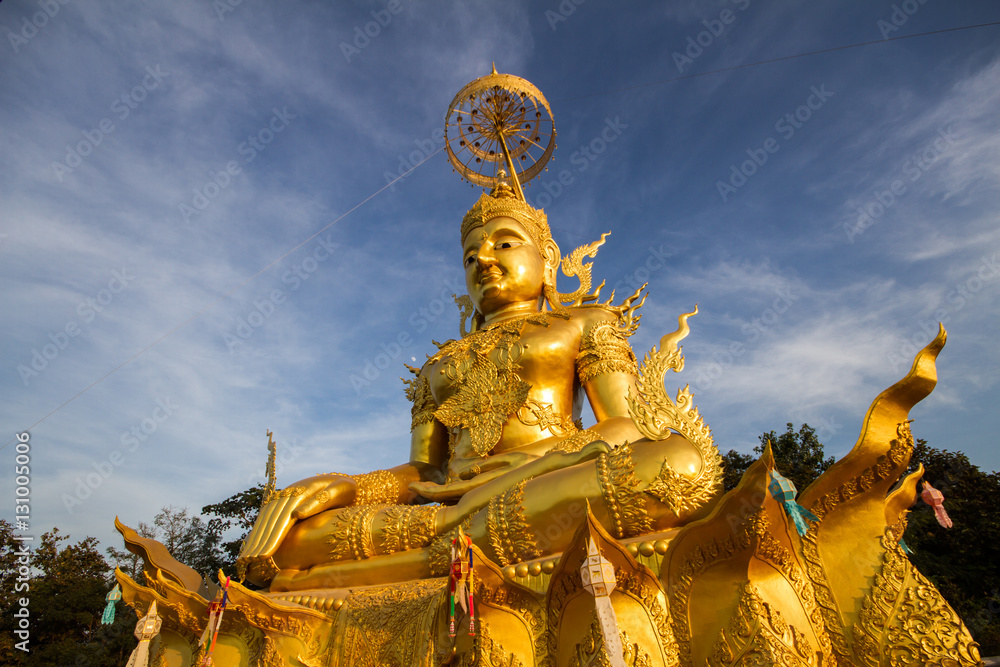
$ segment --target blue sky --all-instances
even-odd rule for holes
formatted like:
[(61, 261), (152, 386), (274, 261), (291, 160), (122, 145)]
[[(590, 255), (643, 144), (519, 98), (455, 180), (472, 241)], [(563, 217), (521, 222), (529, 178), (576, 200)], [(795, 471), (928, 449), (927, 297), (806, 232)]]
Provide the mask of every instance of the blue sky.
[[(913, 355), (943, 318), (949, 333), (934, 394), (912, 411), (914, 433), (936, 447), (964, 451), (983, 469), (1000, 469), (998, 411), (1000, 253), (1000, 25), (897, 40), (893, 37), (1000, 21), (996, 2), (765, 3), (754, 0), (673, 3), (469, 2), (125, 2), (8, 0), (0, 5), (0, 243), (2, 256), (3, 442), (31, 426), (31, 533), (52, 528), (114, 544), (113, 517), (135, 526), (166, 504), (198, 510), (262, 479), (268, 427), (280, 443), (280, 485), (324, 471), (362, 472), (405, 461), (410, 413), (398, 377), (459, 329), (451, 294), (463, 290), (457, 226), (480, 192), (456, 177), (439, 148), (446, 106), (463, 84), (496, 68), (531, 80), (552, 103), (559, 145), (549, 169), (527, 189), (529, 199), (544, 206), (563, 254), (612, 231), (595, 261), (594, 274), (624, 295), (648, 280), (650, 293), (633, 347), (642, 355), (697, 302), (684, 373), (667, 378), (672, 387), (689, 382), (721, 449), (751, 450), (761, 432), (807, 421), (838, 457), (851, 448), (871, 399), (905, 374)], [(0, 517), (13, 518), (13, 444), (2, 450)], [(726, 68), (864, 42), (878, 43), (715, 73)], [(412, 174), (380, 192), (388, 180), (418, 163)]]

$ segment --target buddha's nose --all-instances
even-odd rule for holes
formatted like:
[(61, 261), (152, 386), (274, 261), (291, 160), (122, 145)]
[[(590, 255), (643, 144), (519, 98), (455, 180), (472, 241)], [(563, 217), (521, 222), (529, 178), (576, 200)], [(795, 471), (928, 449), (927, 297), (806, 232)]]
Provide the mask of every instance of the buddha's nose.
[(478, 263), (482, 266), (489, 266), (495, 264), (496, 262), (495, 254), (491, 246), (485, 244), (478, 250), (477, 259)]

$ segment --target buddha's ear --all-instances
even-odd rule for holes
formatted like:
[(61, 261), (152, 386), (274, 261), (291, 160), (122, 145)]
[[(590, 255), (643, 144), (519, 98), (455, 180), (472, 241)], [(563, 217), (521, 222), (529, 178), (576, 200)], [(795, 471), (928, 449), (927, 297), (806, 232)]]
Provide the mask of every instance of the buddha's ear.
[(546, 266), (547, 271), (553, 271), (559, 268), (560, 260), (560, 251), (558, 246), (552, 239), (548, 239), (543, 242), (540, 253)]

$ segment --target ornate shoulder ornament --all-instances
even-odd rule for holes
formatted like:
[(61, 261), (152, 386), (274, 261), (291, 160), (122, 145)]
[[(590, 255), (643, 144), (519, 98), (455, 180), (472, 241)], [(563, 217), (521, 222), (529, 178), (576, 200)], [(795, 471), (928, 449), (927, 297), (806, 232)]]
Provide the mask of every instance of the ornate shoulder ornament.
[(722, 478), (721, 459), (712, 437), (710, 428), (705, 424), (696, 407), (688, 384), (677, 392), (676, 400), (672, 400), (666, 392), (664, 382), (667, 370), (681, 371), (685, 364), (678, 344), (690, 331), (686, 320), (698, 312), (697, 305), (694, 312), (680, 315), (678, 330), (661, 338), (659, 349), (654, 346), (645, 356), (639, 370), (637, 395), (630, 392), (628, 399), (629, 412), (638, 430), (650, 440), (662, 440), (668, 438), (674, 430), (689, 440), (702, 453), (703, 467), (697, 478), (692, 480), (679, 474), (665, 463), (655, 481), (645, 491), (667, 505), (677, 514), (702, 505), (717, 493)]

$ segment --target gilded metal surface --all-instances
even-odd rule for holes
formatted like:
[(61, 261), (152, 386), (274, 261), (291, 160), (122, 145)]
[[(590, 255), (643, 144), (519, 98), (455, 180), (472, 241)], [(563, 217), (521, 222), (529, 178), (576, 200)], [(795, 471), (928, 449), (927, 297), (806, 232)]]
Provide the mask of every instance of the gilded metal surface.
[(530, 560), (540, 555), (539, 549), (525, 517), (524, 498), (524, 481), (492, 499), (487, 507), (486, 522), (487, 535), (497, 562), (502, 565)]
[(592, 263), (583, 262), (585, 257), (595, 258), (599, 247), (603, 245), (610, 232), (602, 234), (600, 239), (590, 244), (578, 247), (569, 255), (562, 258), (561, 265), (562, 273), (568, 277), (576, 277), (580, 283), (578, 288), (570, 293), (560, 293), (555, 290), (553, 285), (551, 291), (545, 294), (552, 306), (560, 306), (564, 304), (570, 306), (578, 306), (595, 301), (599, 298), (600, 289), (605, 285), (603, 280), (594, 292), (590, 292), (592, 284)]
[(875, 667), (883, 665), (980, 665), (979, 651), (960, 619), (929, 581), (914, 568), (898, 544), (898, 539), (888, 527), (882, 541), (884, 556), (881, 568), (863, 601), (860, 618), (853, 628), (853, 635), (857, 664)]
[(554, 151), (556, 134), (551, 109), (542, 92), (525, 79), (508, 74), (498, 74), (494, 66), (492, 73), (469, 83), (458, 92), (449, 106), (445, 127), (446, 149), (450, 162), (462, 177), (474, 184), (492, 186), (498, 173), (506, 167), (515, 183), (520, 197), (520, 185), (541, 173)]
[(720, 630), (718, 641), (713, 645), (708, 663), (714, 667), (728, 667), (738, 665), (785, 665), (789, 667), (811, 667), (818, 664), (816, 655), (811, 653), (808, 642), (803, 634), (784, 620), (779, 612), (762, 599), (756, 588), (747, 582), (742, 588), (739, 595), (739, 603), (727, 629)]
[(600, 454), (597, 463), (598, 478), (601, 492), (610, 515), (612, 534), (619, 539), (651, 532), (653, 522), (646, 509), (643, 498), (638, 490), (640, 483), (635, 474), (631, 446), (626, 443), (610, 454)]
[(633, 375), (637, 374), (636, 359), (627, 340), (629, 333), (611, 322), (601, 322), (588, 330), (581, 341), (580, 352), (577, 357), (577, 369), (582, 382), (606, 373), (618, 372)]
[(435, 530), (436, 517), (441, 508), (431, 506), (393, 506), (386, 509), (384, 513), (384, 525), (381, 533), (382, 543), (378, 549), (379, 553), (388, 554), (406, 551), (428, 545), (436, 535)]
[(380, 470), (360, 475), (352, 476), (357, 485), (357, 493), (355, 504), (360, 505), (367, 505), (391, 503), (398, 502), (401, 492), (399, 481), (393, 474), (385, 470)]
[[(463, 132), (500, 137), (492, 151), (473, 144), (469, 153), (497, 166), (493, 174), (463, 164), (464, 174), (491, 186), (460, 226), (466, 280), (460, 339), (443, 343), (405, 385), (412, 412), (409, 462), (363, 475), (321, 474), (278, 490), (270, 483), (257, 523), (247, 539), (237, 566), (268, 591), (253, 592), (234, 582), (216, 650), (217, 664), (260, 665), (594, 665), (609, 657), (595, 634), (595, 598), (586, 593), (579, 573), (586, 551), (583, 535), (593, 533), (615, 573), (616, 587), (608, 597), (623, 640), (621, 660), (630, 665), (772, 664), (815, 665), (978, 664), (978, 651), (964, 624), (897, 547), (922, 471), (904, 477), (913, 446), (907, 412), (933, 389), (944, 331), (918, 355), (908, 375), (875, 398), (854, 449), (800, 494), (797, 501), (820, 518), (802, 538), (766, 488), (774, 463), (769, 446), (733, 491), (721, 494), (721, 458), (686, 386), (671, 399), (663, 386), (667, 370), (683, 370), (680, 342), (689, 332), (686, 313), (637, 368), (628, 339), (638, 328), (641, 289), (618, 305), (600, 301), (587, 263), (607, 236), (562, 258), (544, 214), (525, 203), (519, 184), (535, 172), (513, 168), (520, 155), (503, 124), (522, 113), (519, 99), (549, 107), (524, 81), (494, 73), (459, 93), (462, 114)], [(187, 667), (196, 660), (207, 604), (200, 574), (173, 559), (164, 547), (115, 522), (131, 551), (143, 557), (146, 587), (117, 572), (125, 600), (142, 613), (155, 600), (163, 621), (161, 662)], [(459, 525), (472, 541), (477, 637), (448, 637), (445, 599), (451, 540)], [(561, 294), (555, 285), (559, 266), (580, 288)], [(582, 431), (581, 398), (587, 398), (597, 423)]]
[[(569, 667), (613, 667), (606, 650), (598, 620), (596, 616), (584, 640), (577, 644), (568, 664)], [(620, 640), (623, 650), (620, 658), (624, 664), (630, 667), (652, 667), (653, 663), (649, 654), (637, 643), (633, 641), (627, 631), (620, 630)]]
[(701, 453), (703, 465), (697, 478), (680, 475), (665, 461), (656, 480), (647, 491), (669, 507), (677, 516), (706, 504), (718, 494), (722, 485), (721, 458), (714, 444), (710, 429), (704, 422), (693, 402), (693, 397), (687, 386), (679, 390), (675, 402), (667, 394), (663, 385), (667, 370), (681, 371), (685, 364), (678, 344), (690, 331), (687, 319), (698, 312), (696, 307), (694, 312), (680, 316), (678, 330), (661, 338), (659, 349), (654, 346), (645, 357), (639, 372), (638, 391), (629, 395), (628, 402), (629, 412), (639, 431), (652, 441), (670, 438), (672, 430), (686, 437)]
[(384, 587), (357, 590), (350, 595), (339, 612), (333, 641), (337, 648), (336, 660), (330, 664), (348, 667), (382, 667), (386, 665), (402, 665), (435, 664), (429, 660), (421, 660), (417, 658), (433, 654), (433, 643), (439, 613), (444, 607), (446, 589), (438, 579)]

